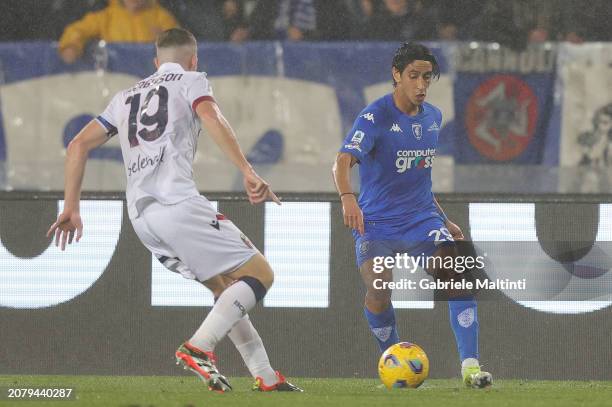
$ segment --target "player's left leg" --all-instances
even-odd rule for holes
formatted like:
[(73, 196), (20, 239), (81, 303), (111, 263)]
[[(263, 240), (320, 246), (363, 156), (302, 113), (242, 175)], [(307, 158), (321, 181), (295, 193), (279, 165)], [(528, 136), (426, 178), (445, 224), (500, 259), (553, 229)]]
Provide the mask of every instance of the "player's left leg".
[[(479, 325), (477, 307), (477, 303), (472, 293), (464, 290), (448, 290), (446, 294), (448, 298), (448, 302), (451, 326), (454, 334), (461, 363), (462, 376), (466, 385), (477, 388), (487, 387), (492, 384), (492, 377), (490, 373), (481, 371), (479, 361), (479, 351), (478, 347)], [(458, 273), (453, 269), (438, 268), (427, 271), (436, 278), (444, 281), (451, 280), (458, 281), (468, 278), (468, 273)], [(433, 257), (446, 258), (450, 257), (457, 258), (458, 254), (457, 247), (453, 244), (447, 244), (438, 248)]]
[[(454, 333), (461, 364), (461, 370), (465, 383), (473, 387), (484, 387), (491, 384), (491, 374), (480, 371), (478, 342), (479, 326), (477, 304), (472, 292), (465, 290), (447, 290), (445, 293), (448, 300), (451, 327)], [(445, 268), (449, 263), (444, 260), (453, 257), (452, 265), (459, 264), (456, 260), (459, 255), (457, 247), (442, 218), (433, 212), (433, 216), (423, 219), (417, 224), (409, 228), (405, 236), (407, 242), (420, 242), (413, 247), (412, 252), (416, 255), (422, 254), (429, 259), (427, 272), (436, 279), (444, 281), (469, 279), (473, 276), (469, 272), (457, 273), (454, 267)]]

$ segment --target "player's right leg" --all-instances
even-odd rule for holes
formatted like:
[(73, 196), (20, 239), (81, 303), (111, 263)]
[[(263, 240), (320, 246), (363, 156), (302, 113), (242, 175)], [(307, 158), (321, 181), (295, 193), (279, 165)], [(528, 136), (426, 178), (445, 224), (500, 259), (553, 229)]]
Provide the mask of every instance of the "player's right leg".
[(247, 262), (236, 270), (225, 275), (232, 279), (233, 283), (225, 288), (218, 297), (213, 307), (201, 325), (189, 341), (193, 345), (205, 351), (213, 351), (218, 343), (257, 303), (263, 299), (273, 281), (273, 273), (270, 267), (261, 254), (255, 253)]
[(393, 256), (394, 253), (389, 242), (376, 240), (368, 240), (364, 237), (357, 237), (356, 242), (356, 252), (358, 265), (362, 279), (366, 288), (366, 293), (364, 303), (364, 313), (371, 331), (378, 344), (380, 351), (384, 352), (390, 346), (399, 342), (394, 310), (391, 300), (392, 291), (382, 285), (393, 280), (392, 270), (379, 266), (375, 267), (374, 261), (375, 257)]
[[(288, 382), (280, 372), (272, 370), (261, 338), (251, 323), (248, 315), (246, 315), (236, 323), (228, 335), (242, 356), (255, 379), (253, 390), (262, 391), (294, 391), (303, 392), (300, 388)], [(223, 275), (226, 281), (231, 280), (230, 288), (234, 285), (244, 281), (249, 282), (260, 281), (267, 291), (273, 282), (274, 274), (267, 260), (258, 252), (246, 263), (235, 271)]]
[(260, 254), (231, 222), (217, 212), (204, 197), (195, 197), (173, 205), (166, 205), (156, 202), (152, 202), (142, 209), (139, 217), (132, 219), (134, 229), (145, 246), (158, 257), (165, 267), (186, 277), (203, 282), (208, 281), (214, 293), (219, 294), (218, 300), (196, 333), (191, 339), (180, 346), (176, 353), (177, 361), (203, 379), (211, 390), (222, 391), (230, 390), (231, 386), (215, 367), (215, 346), (265, 293), (273, 279), (271, 274), (260, 273), (261, 279), (248, 278), (237, 281), (229, 287), (223, 287), (221, 275), (235, 270), (248, 263), (250, 259)]
[[(187, 340), (176, 350), (175, 355), (177, 364), (197, 375), (203, 381), (207, 384), (210, 390), (220, 392), (231, 390), (231, 386), (226, 377), (220, 374), (216, 366), (216, 357), (212, 351), (205, 351), (193, 345)], [(221, 294), (225, 288), (225, 282), (221, 276), (216, 276), (203, 283), (213, 294), (215, 298)]]
[[(217, 314), (225, 319), (227, 315), (226, 310), (218, 307), (221, 301), (232, 302), (235, 306), (237, 301), (242, 301), (242, 304), (246, 304), (242, 317), (227, 331), (227, 335), (234, 344), (255, 380), (253, 390), (266, 391), (303, 391), (287, 381), (282, 374), (272, 369), (262, 340), (257, 331), (252, 324), (247, 313), (251, 306), (251, 302), (246, 302), (240, 298), (234, 298), (234, 294), (228, 297), (228, 293), (235, 291), (233, 287), (245, 284), (252, 288), (254, 295), (260, 290), (259, 298), (254, 302), (261, 300), (273, 282), (273, 272), (269, 264), (261, 254), (257, 253), (250, 260), (233, 272), (211, 278), (202, 283), (212, 291), (216, 298), (215, 305), (201, 326), (188, 343), (196, 343), (204, 347), (214, 347), (216, 343), (210, 343), (211, 339), (218, 342), (220, 335), (226, 328), (216, 318)], [(231, 322), (226, 322), (228, 327)]]

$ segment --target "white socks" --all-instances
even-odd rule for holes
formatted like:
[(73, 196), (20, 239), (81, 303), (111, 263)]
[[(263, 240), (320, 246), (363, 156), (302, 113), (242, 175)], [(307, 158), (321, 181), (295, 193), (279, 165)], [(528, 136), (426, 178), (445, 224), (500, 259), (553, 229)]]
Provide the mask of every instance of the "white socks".
[(214, 351), (216, 345), (226, 334), (230, 338), (241, 355), (252, 376), (262, 378), (265, 385), (273, 385), (279, 380), (270, 365), (268, 356), (260, 336), (252, 324), (247, 314), (256, 304), (255, 294), (249, 284), (239, 280), (224, 290), (210, 312), (201, 325), (189, 341), (190, 344), (204, 351)]
[(190, 344), (204, 351), (213, 351), (216, 345), (234, 326), (239, 321), (253, 308), (256, 302), (255, 295), (252, 288), (248, 284), (243, 281), (238, 280), (223, 291), (216, 303), (201, 325), (189, 341)]
[(228, 335), (241, 355), (249, 371), (254, 378), (259, 377), (263, 379), (265, 385), (270, 386), (277, 382), (278, 378), (270, 365), (269, 359), (263, 343), (257, 331), (252, 324), (247, 314), (239, 321), (234, 326)]

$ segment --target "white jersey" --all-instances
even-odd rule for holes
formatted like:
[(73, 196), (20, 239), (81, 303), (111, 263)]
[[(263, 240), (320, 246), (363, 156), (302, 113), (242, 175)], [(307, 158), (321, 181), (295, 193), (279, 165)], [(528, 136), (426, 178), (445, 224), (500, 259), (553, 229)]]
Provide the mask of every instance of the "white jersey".
[(120, 142), (127, 179), (126, 197), (129, 216), (133, 219), (138, 217), (143, 207), (152, 200), (164, 204), (175, 204), (189, 198), (199, 195), (193, 176), (192, 165), (197, 147), (197, 140), (201, 129), (200, 122), (195, 112), (196, 105), (203, 100), (213, 100), (213, 93), (205, 73), (186, 71), (177, 63), (163, 63), (157, 72), (115, 95), (105, 110), (96, 120), (108, 130), (109, 137), (118, 134)]

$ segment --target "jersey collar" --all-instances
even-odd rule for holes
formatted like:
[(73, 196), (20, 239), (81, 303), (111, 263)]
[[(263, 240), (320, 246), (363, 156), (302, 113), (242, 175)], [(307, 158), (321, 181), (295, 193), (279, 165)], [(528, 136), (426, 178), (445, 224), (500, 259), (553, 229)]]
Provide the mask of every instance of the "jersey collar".
[(158, 71), (158, 72), (175, 71), (184, 71), (184, 69), (180, 64), (172, 62), (166, 62), (159, 66)]

